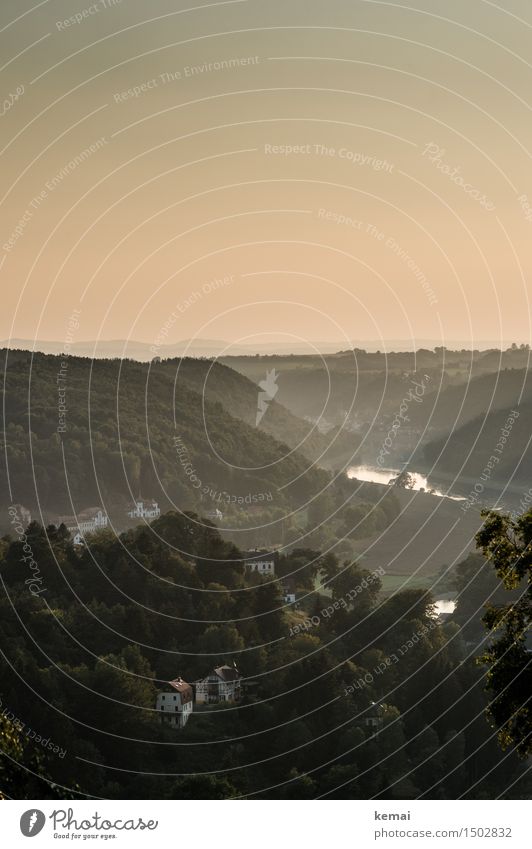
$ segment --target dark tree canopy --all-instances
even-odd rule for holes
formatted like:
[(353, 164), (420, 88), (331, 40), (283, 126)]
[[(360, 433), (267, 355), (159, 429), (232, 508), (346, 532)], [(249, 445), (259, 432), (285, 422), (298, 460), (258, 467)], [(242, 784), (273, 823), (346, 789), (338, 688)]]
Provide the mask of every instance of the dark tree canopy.
[(530, 632), (532, 608), (532, 510), (513, 521), (510, 517), (494, 511), (486, 511), (484, 525), (477, 536), (477, 542), (486, 557), (490, 559), (500, 580), (506, 589), (513, 592), (513, 600), (505, 604), (491, 605), (482, 619), (493, 638), (482, 659), (488, 666), (487, 687), (491, 697), (488, 714), (503, 748), (515, 747), (521, 756), (526, 757), (532, 752), (532, 714), (530, 701), (532, 694), (532, 673), (530, 644), (526, 643)]

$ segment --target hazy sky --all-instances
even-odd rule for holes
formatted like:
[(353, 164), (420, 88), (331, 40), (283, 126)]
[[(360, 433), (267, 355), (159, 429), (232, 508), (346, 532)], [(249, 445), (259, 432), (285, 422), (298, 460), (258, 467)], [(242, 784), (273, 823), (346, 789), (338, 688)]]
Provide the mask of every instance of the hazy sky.
[(404, 338), (531, 340), (528, 283), (531, 275), (532, 183), (530, 160), (532, 8), (527, 0), (504, 0), (504, 5), (482, 0), (406, 0), (402, 3), (360, 0), (240, 0), (233, 2), (79, 0), (2, 0), (0, 27), (3, 107), (0, 120), (2, 157), (0, 277), (3, 297), (0, 338), (66, 339), (72, 313), (80, 317), (74, 340), (130, 338), (155, 344), (196, 337), (249, 343), (292, 339), (313, 345), (323, 341)]

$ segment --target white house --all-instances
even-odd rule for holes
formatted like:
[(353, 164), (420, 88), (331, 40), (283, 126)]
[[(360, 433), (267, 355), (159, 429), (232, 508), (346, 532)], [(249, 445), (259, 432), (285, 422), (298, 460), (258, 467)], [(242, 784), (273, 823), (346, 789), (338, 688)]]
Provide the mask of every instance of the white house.
[(256, 572), (261, 575), (269, 577), (275, 577), (275, 563), (274, 556), (266, 551), (256, 549), (246, 552), (244, 555), (244, 561), (246, 570), (250, 572)]
[(109, 519), (107, 514), (100, 507), (86, 508), (78, 514), (77, 523), (73, 529), (78, 529), (83, 533), (90, 533), (108, 526)]
[(221, 521), (223, 518), (223, 513), (217, 508), (216, 508), (206, 513), (206, 518), (212, 521)]
[(225, 665), (214, 669), (211, 673), (204, 678), (196, 682), (196, 702), (199, 704), (211, 704), (223, 702), (230, 702), (239, 701), (241, 694), (241, 684), (242, 678), (236, 666), (231, 666)]
[(179, 677), (168, 683), (172, 690), (158, 693), (156, 704), (156, 708), (159, 712), (159, 716), (161, 723), (166, 723), (181, 728), (185, 726), (193, 710), (193, 691), (192, 686)]
[(154, 500), (150, 499), (151, 500), (138, 500), (134, 502), (133, 508), (129, 510), (127, 514), (130, 519), (143, 519), (150, 520), (158, 518), (161, 513), (158, 503)]

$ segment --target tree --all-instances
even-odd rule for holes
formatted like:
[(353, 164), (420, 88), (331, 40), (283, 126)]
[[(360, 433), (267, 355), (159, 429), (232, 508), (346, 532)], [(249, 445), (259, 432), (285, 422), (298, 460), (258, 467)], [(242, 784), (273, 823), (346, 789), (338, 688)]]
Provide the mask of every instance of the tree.
[(7, 719), (5, 715), (0, 715), (0, 749), (2, 756), (0, 759), (0, 799), (4, 800), (13, 794), (16, 784), (15, 776), (20, 777), (20, 769), (17, 764), (22, 761), (23, 753), (23, 746), (20, 734), (20, 729), (11, 720)]
[(232, 663), (235, 658), (235, 653), (241, 652), (244, 648), (244, 642), (239, 634), (237, 628), (232, 624), (224, 623), (220, 625), (210, 625), (200, 637), (197, 641), (197, 649), (198, 655), (209, 655), (203, 659), (203, 665), (212, 666), (225, 662)]
[(27, 737), (22, 733), (24, 724), (16, 719), (12, 720), (3, 712), (0, 717), (0, 800), (12, 798), (26, 799), (39, 798), (72, 798), (72, 794), (65, 788), (56, 786), (47, 770), (48, 762), (44, 752), (38, 748), (34, 750), (27, 741)]
[(414, 477), (405, 469), (396, 477), (391, 479), (390, 484), (402, 489), (413, 489), (415, 482)]
[(229, 780), (212, 775), (190, 775), (174, 783), (169, 798), (186, 800), (187, 799), (220, 800), (234, 798), (237, 794), (236, 790)]
[(491, 560), (497, 574), (507, 590), (521, 590), (519, 597), (510, 604), (490, 606), (482, 620), (491, 635), (501, 635), (492, 642), (479, 660), (488, 666), (487, 688), (492, 698), (487, 710), (488, 719), (497, 730), (498, 741), (503, 749), (513, 746), (521, 757), (526, 757), (532, 753), (532, 714), (530, 704), (530, 695), (532, 691), (531, 658), (525, 642), (526, 635), (530, 628), (532, 609), (532, 509), (514, 521), (508, 516), (492, 511), (484, 511), (485, 523), (477, 535), (477, 544), (487, 558)]
[(489, 563), (478, 553), (471, 553), (457, 565), (452, 580), (455, 589), (458, 593), (456, 608), (453, 615), (454, 620), (459, 623), (467, 638), (472, 639), (483, 637), (483, 629), (480, 613), (490, 601), (494, 605), (505, 603), (508, 599), (504, 587)]
[(308, 507), (308, 525), (311, 530), (325, 522), (330, 518), (334, 511), (334, 503), (330, 490), (324, 490), (314, 497)]

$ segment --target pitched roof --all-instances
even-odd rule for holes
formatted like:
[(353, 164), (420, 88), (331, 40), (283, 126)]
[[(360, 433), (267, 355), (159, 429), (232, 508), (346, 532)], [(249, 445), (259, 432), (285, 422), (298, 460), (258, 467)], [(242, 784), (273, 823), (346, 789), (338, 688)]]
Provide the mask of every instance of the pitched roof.
[(181, 694), (183, 702), (188, 701), (192, 699), (193, 691), (191, 685), (184, 681), (182, 678), (178, 677), (178, 678), (168, 682), (170, 686)]
[(224, 665), (214, 669), (215, 674), (223, 680), (226, 681), (232, 681), (236, 680), (242, 676), (240, 674), (236, 667), (231, 667), (227, 665)]

